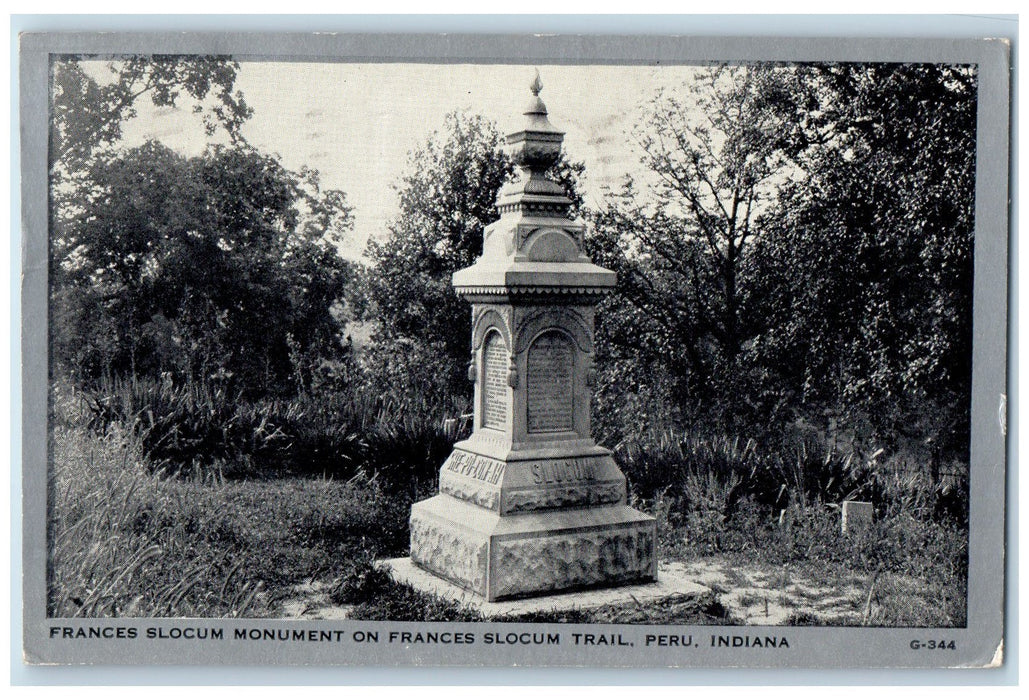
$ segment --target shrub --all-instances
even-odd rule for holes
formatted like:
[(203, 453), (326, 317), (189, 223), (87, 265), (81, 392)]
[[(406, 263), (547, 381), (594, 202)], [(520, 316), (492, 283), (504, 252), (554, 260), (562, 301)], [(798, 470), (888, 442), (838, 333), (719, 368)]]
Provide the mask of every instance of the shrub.
[(934, 484), (926, 471), (915, 471), (901, 454), (883, 458), (881, 450), (864, 459), (856, 452), (842, 451), (816, 439), (801, 439), (788, 435), (772, 441), (731, 436), (665, 431), (622, 442), (614, 451), (637, 497), (648, 501), (660, 493), (680, 510), (718, 511), (723, 519), (732, 517), (742, 498), (750, 498), (755, 506), (776, 517), (789, 506), (803, 508), (852, 500), (870, 500), (879, 517), (905, 513), (920, 519), (949, 520), (959, 524), (967, 523), (967, 477), (958, 475)]
[(164, 471), (192, 475), (213, 464), (237, 465), (241, 469), (255, 461), (264, 459), (289, 447), (289, 439), (284, 429), (297, 422), (301, 415), (299, 407), (287, 401), (246, 402), (240, 395), (230, 395), (224, 387), (208, 383), (175, 384), (167, 377), (162, 381), (133, 378), (106, 381), (86, 399), (92, 414), (90, 426), (102, 434), (116, 425), (124, 426), (137, 435), (152, 467)]

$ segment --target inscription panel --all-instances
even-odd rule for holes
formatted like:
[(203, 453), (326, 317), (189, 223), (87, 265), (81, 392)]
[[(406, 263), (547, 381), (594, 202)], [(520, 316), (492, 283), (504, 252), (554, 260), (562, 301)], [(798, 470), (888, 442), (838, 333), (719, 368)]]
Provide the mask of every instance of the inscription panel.
[(507, 378), (507, 369), (508, 363), (506, 346), (503, 339), (499, 333), (494, 331), (489, 333), (483, 352), (484, 373), (483, 392), (482, 426), (504, 430), (507, 422), (508, 391)]
[(576, 458), (534, 461), (529, 464), (530, 472), (533, 478), (533, 483), (539, 485), (560, 484), (570, 482), (592, 481), (596, 479), (596, 468), (604, 462), (589, 457), (583, 458)]
[(527, 361), (527, 429), (531, 433), (566, 431), (574, 430), (573, 395), (573, 350), (570, 341), (561, 333), (551, 330), (538, 337), (529, 349)]
[(494, 485), (498, 484), (503, 477), (506, 466), (504, 462), (484, 456), (466, 452), (455, 449), (444, 464), (444, 470), (456, 473)]

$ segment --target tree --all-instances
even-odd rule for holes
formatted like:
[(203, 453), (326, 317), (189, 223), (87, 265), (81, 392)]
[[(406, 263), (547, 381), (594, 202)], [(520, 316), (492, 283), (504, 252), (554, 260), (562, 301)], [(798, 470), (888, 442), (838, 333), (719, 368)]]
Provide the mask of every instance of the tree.
[(89, 171), (77, 202), (80, 215), (59, 220), (53, 235), (58, 284), (53, 285), (55, 358), (83, 382), (107, 375), (155, 376), (166, 371), (194, 381), (222, 380), (253, 394), (292, 390), (297, 380), (295, 358), (340, 352), (340, 319), (335, 315), (350, 271), (333, 246), (331, 236), (351, 226), (350, 212), (341, 193), (320, 191), (316, 172), (291, 173), (275, 159), (244, 145), (210, 147), (200, 157), (186, 158), (157, 143), (151, 142), (115, 155)]
[[(84, 56), (67, 56), (53, 61), (51, 72), (52, 117), (50, 146), (52, 173), (77, 171), (101, 148), (119, 141), (123, 123), (136, 115), (137, 100), (147, 96), (156, 107), (174, 107), (184, 95), (194, 101), (193, 112), (203, 114), (205, 128), (210, 136), (221, 125), (234, 142), (240, 139), (240, 129), (251, 113), (241, 93), (233, 89), (239, 65), (226, 57), (216, 56), (155, 55), (151, 56), (133, 56), (105, 65), (110, 81), (97, 80), (83, 69)], [(206, 108), (203, 103), (209, 96), (214, 102)]]
[(834, 421), (888, 446), (908, 437), (967, 447), (971, 344), (971, 293), (976, 96), (974, 70), (959, 66), (887, 64), (823, 64), (819, 65), (718, 67), (703, 71), (680, 95), (659, 95), (651, 105), (639, 139), (646, 180), (640, 186), (630, 181), (596, 216), (591, 242), (598, 260), (620, 272), (620, 289), (600, 318), (600, 331), (608, 336), (611, 362), (623, 376), (630, 361), (644, 378), (658, 366), (670, 376), (672, 401), (692, 419), (712, 417), (722, 430), (781, 425), (801, 417), (827, 428)]
[(768, 324), (751, 357), (774, 372), (782, 386), (789, 387), (809, 415), (819, 411), (829, 419), (864, 425), (868, 436), (889, 444), (901, 439), (929, 439), (935, 461), (943, 452), (967, 455), (971, 375), (972, 303), (976, 117), (976, 80), (973, 68), (930, 64), (836, 64), (808, 67), (805, 77), (821, 94), (828, 138), (804, 152), (805, 177), (784, 187), (761, 248), (762, 266), (766, 276), (763, 312)]
[[(89, 382), (107, 374), (172, 372), (194, 381), (220, 378), (254, 393), (288, 390), (311, 380), (301, 376), (319, 356), (340, 352), (340, 300), (351, 269), (337, 255), (334, 244), (353, 223), (343, 192), (321, 190), (317, 172), (305, 168), (296, 174), (245, 144), (240, 130), (252, 112), (235, 86), (239, 64), (223, 56), (131, 56), (107, 64), (103, 70), (85, 68), (85, 57), (69, 56), (54, 61), (51, 74), (51, 285), (55, 359), (80, 381)], [(208, 136), (223, 128), (231, 145), (210, 147), (200, 158), (185, 158), (154, 142), (129, 150), (118, 149), (123, 125), (144, 98), (157, 107), (173, 107), (190, 100)]]
[(792, 79), (788, 70), (770, 66), (721, 66), (698, 71), (696, 79), (681, 91), (661, 92), (652, 100), (636, 133), (645, 175), (641, 184), (628, 177), (621, 191), (609, 198), (604, 208), (595, 215), (591, 245), (597, 261), (619, 272), (619, 295), (605, 306), (600, 327), (614, 348), (624, 348), (639, 356), (637, 348), (645, 346), (645, 363), (663, 365), (673, 379), (679, 404), (715, 400), (720, 385), (739, 376), (738, 359), (743, 345), (754, 335), (756, 325), (750, 280), (754, 275), (753, 242), (760, 236), (763, 219), (774, 202), (780, 183), (789, 178), (798, 147), (778, 99), (791, 94), (786, 83)]
[[(470, 331), (469, 305), (457, 296), (451, 286), (451, 273), (472, 264), (481, 253), (484, 228), (499, 217), (495, 201), (501, 187), (514, 170), (502, 147), (502, 138), (494, 125), (479, 115), (448, 114), (442, 132), (434, 132), (420, 149), (411, 155), (407, 173), (397, 188), (401, 210), (383, 241), (370, 241), (367, 253), (373, 267), (368, 278), (371, 313), (379, 325), (378, 340), (385, 345), (402, 341), (416, 341), (423, 351), (431, 348), (443, 368), (440, 373), (444, 385), (460, 395), (468, 391), (465, 377)], [(582, 203), (574, 183), (583, 166), (561, 160), (550, 175), (564, 184), (578, 207)]]

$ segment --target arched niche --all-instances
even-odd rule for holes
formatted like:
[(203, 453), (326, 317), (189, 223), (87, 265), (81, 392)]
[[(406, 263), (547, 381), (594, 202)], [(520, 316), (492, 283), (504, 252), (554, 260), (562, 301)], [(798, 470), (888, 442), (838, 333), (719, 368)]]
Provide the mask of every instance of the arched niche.
[(560, 329), (569, 335), (581, 352), (591, 356), (593, 352), (593, 341), (592, 334), (585, 320), (578, 312), (562, 307), (550, 307), (536, 310), (527, 316), (519, 326), (515, 343), (515, 352), (520, 353), (524, 351), (532, 340), (545, 330), (552, 328)]
[(482, 345), (481, 365), (482, 369), (481, 396), (481, 423), (483, 427), (503, 430), (508, 426), (508, 413), (510, 409), (508, 376), (509, 362), (507, 343), (499, 330), (492, 327), (485, 335)]
[(554, 228), (540, 228), (532, 232), (526, 239), (524, 246), (525, 255), (528, 260), (538, 262), (573, 262), (579, 258), (580, 252), (577, 242), (573, 237), (563, 230)]
[(472, 342), (473, 351), (477, 350), (481, 347), (486, 336), (491, 330), (501, 334), (507, 347), (511, 347), (512, 343), (510, 334), (505, 319), (499, 312), (491, 308), (484, 311), (475, 319)]
[(576, 350), (574, 340), (568, 332), (559, 328), (549, 328), (536, 335), (529, 344), (526, 360), (526, 429), (528, 433), (548, 433), (574, 431), (575, 427), (575, 404)]

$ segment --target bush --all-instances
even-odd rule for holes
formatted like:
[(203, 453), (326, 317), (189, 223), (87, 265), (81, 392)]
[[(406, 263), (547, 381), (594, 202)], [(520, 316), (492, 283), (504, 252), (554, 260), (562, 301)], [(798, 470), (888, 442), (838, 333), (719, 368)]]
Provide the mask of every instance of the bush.
[[(884, 457), (880, 451), (867, 458), (839, 451), (815, 440), (780, 440), (772, 444), (737, 438), (665, 432), (622, 444), (615, 452), (628, 478), (633, 498), (660, 518), (664, 550), (684, 556), (745, 552), (776, 565), (810, 562), (832, 563), (869, 573), (880, 571), (917, 578), (932, 570), (956, 601), (955, 590), (964, 585), (967, 570), (967, 480), (957, 477), (935, 484), (926, 471), (912, 471), (903, 454)], [(844, 536), (840, 530), (839, 503), (846, 499), (871, 500), (877, 517), (873, 528), (862, 536)]]
[[(633, 358), (606, 358), (600, 355), (597, 359), (597, 382), (592, 398), (592, 430), (597, 443), (610, 447), (621, 445), (625, 441), (633, 441), (641, 436), (673, 432), (690, 421), (674, 397), (674, 383), (665, 368), (654, 364), (648, 365)], [(603, 327), (599, 327), (598, 334), (603, 332)]]
[(138, 436), (151, 465), (158, 470), (193, 475), (210, 467), (227, 465), (230, 471), (244, 471), (255, 462), (262, 462), (288, 449), (291, 440), (285, 431), (302, 416), (297, 404), (286, 401), (247, 402), (238, 394), (232, 395), (222, 386), (209, 383), (174, 384), (167, 376), (163, 381), (133, 378), (114, 380), (102, 383), (99, 389), (85, 397), (92, 415), (90, 426), (102, 434), (116, 425), (125, 426)]
[(666, 431), (622, 442), (614, 452), (638, 498), (649, 500), (659, 493), (673, 502), (673, 509), (716, 511), (724, 518), (731, 517), (744, 497), (776, 517), (788, 507), (805, 508), (822, 504), (837, 504), (844, 500), (871, 500), (880, 518), (905, 513), (923, 520), (936, 520), (967, 524), (967, 477), (955, 476), (934, 484), (927, 472), (914, 470), (902, 454), (884, 458), (880, 450), (865, 459), (855, 452), (843, 451), (816, 439), (801, 439), (790, 436), (760, 442), (751, 438)]

